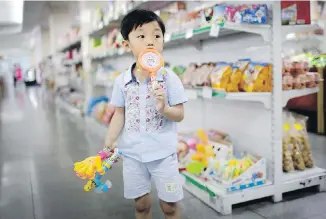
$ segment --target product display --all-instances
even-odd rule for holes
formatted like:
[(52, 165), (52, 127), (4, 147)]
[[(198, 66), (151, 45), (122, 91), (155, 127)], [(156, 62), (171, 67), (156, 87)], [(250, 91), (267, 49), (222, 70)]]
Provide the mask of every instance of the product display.
[(83, 109), (84, 105), (85, 98), (84, 95), (78, 92), (74, 89), (68, 86), (65, 86), (58, 88), (57, 92), (59, 97), (65, 102), (72, 106), (73, 107), (78, 109), (81, 110)]
[(281, 2), (281, 6), (282, 14), (281, 12), (282, 18), (282, 25), (298, 25), (309, 24), (311, 23), (311, 19), (310, 12), (311, 14), (310, 5), (310, 1), (288, 1), (282, 0)]
[(266, 163), (265, 159), (254, 156), (248, 153), (244, 153), (236, 155), (233, 154), (233, 146), (228, 134), (214, 130), (205, 131), (200, 129), (197, 132), (188, 134), (180, 134), (178, 149), (178, 156), (180, 168), (180, 171), (184, 171), (206, 182), (209, 182), (230, 192), (238, 190), (242, 190), (251, 187), (264, 184), (266, 177)]
[(306, 124), (307, 118), (303, 116), (293, 113), (288, 112), (284, 112), (283, 117), (283, 168), (284, 172), (290, 172), (294, 170), (294, 169), (299, 170), (305, 170), (305, 168), (311, 168), (314, 166), (308, 135), (306, 128)]
[(288, 90), (297, 89), (308, 88), (317, 87), (319, 84), (321, 80), (320, 75), (318, 72), (308, 72), (309, 70), (308, 62), (304, 61), (300, 62), (293, 62), (290, 60), (284, 60), (283, 63), (283, 74), (282, 72), (283, 78), (283, 90)]
[(178, 73), (185, 87), (194, 87), (211, 86), (214, 90), (228, 92), (270, 92), (272, 88), (272, 66), (268, 63), (263, 63), (253, 62), (249, 59), (241, 59), (234, 63), (219, 62), (215, 63), (204, 63), (200, 65), (193, 63), (190, 64), (183, 73)]

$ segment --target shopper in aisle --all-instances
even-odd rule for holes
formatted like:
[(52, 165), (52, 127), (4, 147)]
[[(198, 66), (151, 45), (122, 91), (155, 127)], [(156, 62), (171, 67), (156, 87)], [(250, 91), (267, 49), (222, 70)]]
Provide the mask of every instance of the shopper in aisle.
[[(118, 146), (124, 154), (123, 165), (124, 189), (125, 198), (136, 200), (136, 219), (147, 219), (152, 218), (151, 211), (151, 178), (155, 182), (162, 211), (168, 219), (180, 219), (180, 210), (177, 203), (183, 198), (183, 190), (179, 177), (177, 155), (176, 157), (177, 137), (176, 122), (182, 121), (184, 116), (184, 109), (183, 104), (187, 101), (182, 83), (175, 73), (162, 68), (157, 72), (158, 85), (152, 90), (149, 75), (136, 61), (130, 68), (116, 79), (110, 103), (117, 108), (112, 119), (105, 144), (105, 148), (112, 149), (115, 141), (119, 138)], [(163, 49), (165, 26), (161, 19), (153, 11), (141, 10), (134, 10), (125, 16), (121, 24), (121, 33), (124, 39), (123, 44), (127, 52), (132, 52), (137, 60), (140, 53), (147, 49), (154, 49), (161, 53)]]

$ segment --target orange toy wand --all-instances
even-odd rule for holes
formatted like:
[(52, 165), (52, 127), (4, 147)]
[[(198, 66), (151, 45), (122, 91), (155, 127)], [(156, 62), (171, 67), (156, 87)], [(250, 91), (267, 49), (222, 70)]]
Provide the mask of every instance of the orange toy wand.
[(138, 58), (138, 62), (141, 66), (144, 69), (149, 72), (149, 74), (152, 84), (152, 89), (154, 90), (157, 85), (156, 72), (163, 66), (163, 62), (164, 62), (162, 57), (161, 54), (154, 49), (147, 49), (141, 53)]

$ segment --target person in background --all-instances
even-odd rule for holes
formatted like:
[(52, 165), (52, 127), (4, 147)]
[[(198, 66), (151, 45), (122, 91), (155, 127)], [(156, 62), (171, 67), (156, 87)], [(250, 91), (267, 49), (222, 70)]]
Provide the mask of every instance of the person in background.
[[(161, 208), (167, 219), (180, 219), (180, 211), (178, 203), (183, 197), (183, 191), (179, 176), (177, 154), (177, 137), (176, 122), (182, 121), (184, 117), (184, 104), (187, 100), (182, 83), (177, 75), (170, 70), (161, 68), (157, 73), (158, 86), (152, 90), (148, 73), (134, 62), (130, 68), (116, 79), (112, 94), (111, 103), (116, 109), (109, 128), (104, 148), (113, 149), (115, 141), (119, 138), (118, 146), (124, 156), (123, 163), (124, 197), (128, 199), (135, 199), (136, 219), (152, 219), (151, 210), (152, 202), (150, 194), (151, 190), (151, 178), (155, 181)], [(127, 52), (132, 52), (136, 60), (139, 54), (146, 49), (155, 49), (161, 53), (163, 49), (165, 26), (161, 19), (153, 11), (141, 10), (134, 10), (125, 16), (121, 24), (121, 33), (124, 39), (123, 45)]]

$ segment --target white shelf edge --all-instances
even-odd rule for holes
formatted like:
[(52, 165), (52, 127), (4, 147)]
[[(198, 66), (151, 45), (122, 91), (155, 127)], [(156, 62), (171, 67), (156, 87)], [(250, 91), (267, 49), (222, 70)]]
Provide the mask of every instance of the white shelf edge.
[(318, 25), (314, 24), (309, 24), (311, 25), (282, 25), (282, 30), (284, 37), (289, 34), (294, 33), (300, 33), (309, 32), (320, 29)]
[(82, 114), (81, 110), (80, 110), (72, 105), (67, 103), (67, 102), (63, 100), (59, 97), (57, 97), (56, 100), (56, 105), (57, 103), (59, 107), (66, 110), (66, 111), (75, 116), (81, 116)]
[(324, 176), (326, 175), (326, 169), (324, 169), (317, 167), (313, 167), (315, 168), (306, 168), (305, 170), (301, 171), (296, 171), (288, 173), (283, 173), (282, 180), (283, 183), (288, 183), (299, 180), (302, 180), (315, 177)]

